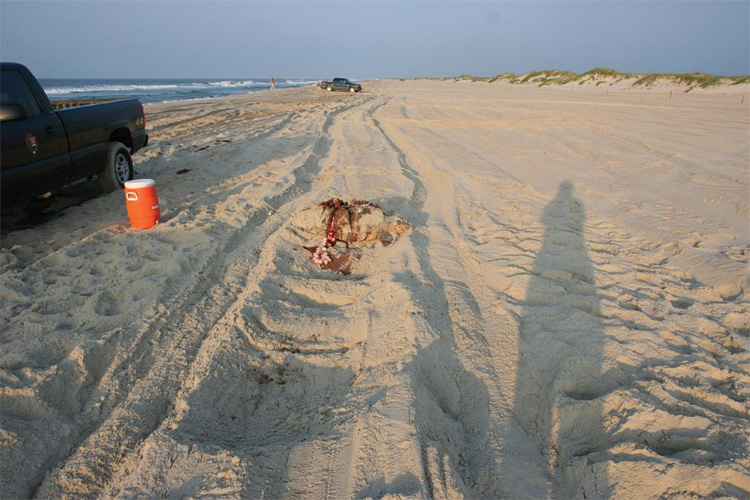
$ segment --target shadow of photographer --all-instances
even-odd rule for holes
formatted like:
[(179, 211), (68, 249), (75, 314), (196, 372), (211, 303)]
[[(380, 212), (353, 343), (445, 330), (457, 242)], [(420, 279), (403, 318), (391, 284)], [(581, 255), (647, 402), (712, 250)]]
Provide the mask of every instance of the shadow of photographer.
[[(514, 414), (547, 461), (549, 474), (558, 480), (561, 490), (557, 493), (567, 496), (586, 495), (580, 480), (578, 467), (601, 442), (605, 432), (602, 414), (602, 404), (597, 398), (611, 389), (602, 378), (603, 367), (604, 329), (600, 315), (600, 300), (597, 294), (593, 270), (584, 235), (585, 207), (574, 195), (572, 182), (566, 181), (560, 184), (556, 197), (545, 208), (540, 219), (545, 228), (541, 249), (535, 259), (523, 306), (519, 344), (519, 357)], [(607, 478), (597, 475), (597, 491), (601, 492)]]

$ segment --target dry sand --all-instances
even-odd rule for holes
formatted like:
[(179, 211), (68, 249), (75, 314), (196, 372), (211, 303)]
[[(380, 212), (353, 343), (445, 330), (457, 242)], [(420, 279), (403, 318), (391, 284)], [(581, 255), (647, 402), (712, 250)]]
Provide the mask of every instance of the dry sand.
[[(2, 498), (88, 496), (130, 498), (240, 497), (247, 498), (647, 498), (746, 497), (750, 494), (750, 272), (750, 138), (750, 102), (740, 100), (748, 85), (685, 93), (594, 87), (535, 87), (444, 82), (383, 82), (368, 83), (360, 95), (332, 94), (309, 88), (217, 100), (156, 105), (147, 108), (152, 143), (135, 157), (137, 177), (156, 178), (164, 222), (148, 232), (129, 229), (122, 192), (104, 195), (64, 210), (48, 222), (3, 233), (0, 332)], [(370, 248), (348, 277), (316, 269), (301, 246), (309, 243), (290, 223), (295, 212), (333, 196), (369, 199), (416, 226), (391, 246)]]

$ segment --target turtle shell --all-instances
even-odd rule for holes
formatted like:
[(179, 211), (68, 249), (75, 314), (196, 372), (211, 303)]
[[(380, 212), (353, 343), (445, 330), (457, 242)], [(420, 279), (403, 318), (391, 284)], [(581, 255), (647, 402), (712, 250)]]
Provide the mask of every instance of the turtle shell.
[(298, 229), (313, 236), (323, 238), (327, 236), (329, 229), (333, 231), (333, 237), (337, 240), (356, 246), (373, 242), (380, 241), (386, 246), (394, 241), (394, 234), (383, 237), (385, 233), (402, 234), (412, 228), (407, 221), (393, 217), (387, 217), (379, 206), (365, 201), (356, 200), (347, 203), (335, 198), (303, 210), (295, 215), (291, 222)]
[(291, 223), (296, 228), (317, 238), (325, 238), (328, 226), (332, 216), (336, 209), (332, 207), (320, 206), (316, 206), (300, 211), (292, 218)]
[(349, 208), (349, 220), (350, 232), (347, 240), (349, 243), (362, 242), (371, 242), (377, 240), (381, 232), (386, 230), (386, 217), (380, 208), (376, 206), (368, 204), (361, 204)]

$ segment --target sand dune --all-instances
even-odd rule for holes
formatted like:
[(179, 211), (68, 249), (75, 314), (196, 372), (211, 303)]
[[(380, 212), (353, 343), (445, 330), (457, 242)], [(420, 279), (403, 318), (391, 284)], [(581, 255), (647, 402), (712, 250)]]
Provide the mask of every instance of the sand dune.
[[(370, 83), (361, 95), (332, 95), (313, 88), (147, 107), (152, 144), (136, 157), (137, 177), (156, 178), (164, 222), (148, 232), (129, 229), (122, 193), (101, 196), (65, 210), (48, 222), (3, 233), (0, 330), (2, 498), (28, 497), (457, 498), (626, 498), (747, 497), (750, 493), (750, 301), (749, 101), (741, 104), (737, 86), (728, 92), (695, 90), (671, 99), (661, 91), (621, 92), (594, 87), (576, 89), (418, 81)], [(415, 225), (392, 245), (369, 247), (348, 277), (315, 268), (302, 246), (312, 244), (290, 222), (298, 211), (332, 197), (368, 199)]]

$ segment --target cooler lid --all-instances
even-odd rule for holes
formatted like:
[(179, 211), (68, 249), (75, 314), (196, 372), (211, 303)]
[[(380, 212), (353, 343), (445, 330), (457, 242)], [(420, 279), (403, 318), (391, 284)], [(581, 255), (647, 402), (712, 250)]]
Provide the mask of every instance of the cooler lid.
[(125, 189), (136, 189), (143, 188), (155, 185), (155, 181), (151, 179), (138, 179), (134, 180), (126, 181), (124, 185)]

